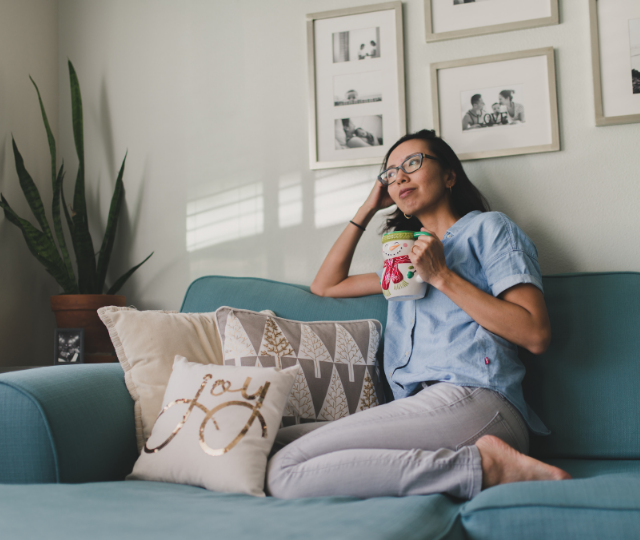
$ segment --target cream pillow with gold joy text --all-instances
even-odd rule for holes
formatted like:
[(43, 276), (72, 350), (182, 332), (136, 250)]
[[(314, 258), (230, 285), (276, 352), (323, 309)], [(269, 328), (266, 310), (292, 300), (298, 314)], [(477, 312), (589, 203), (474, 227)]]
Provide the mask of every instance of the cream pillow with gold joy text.
[(274, 442), (288, 397), (300, 369), (298, 365), (285, 369), (206, 365), (190, 362), (184, 357), (176, 356), (159, 415), (128, 480), (146, 480), (187, 484), (201, 487), (214, 491), (264, 496), (264, 482), (268, 455)]

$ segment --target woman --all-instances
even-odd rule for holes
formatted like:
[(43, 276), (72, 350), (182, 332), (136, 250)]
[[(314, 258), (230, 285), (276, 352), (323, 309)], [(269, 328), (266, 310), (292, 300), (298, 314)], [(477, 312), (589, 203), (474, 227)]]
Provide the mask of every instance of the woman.
[(513, 101), (514, 90), (504, 90), (499, 93), (499, 102), (501, 106), (506, 106), (506, 111), (508, 116), (509, 124), (525, 122), (524, 106)]
[(521, 386), (524, 368), (517, 358), (517, 345), (540, 355), (550, 342), (550, 327), (543, 296), (535, 245), (505, 214), (487, 211), (484, 198), (468, 179), (454, 151), (431, 131), (424, 130), (401, 138), (386, 154), (381, 175), (364, 204), (331, 249), (310, 288), (320, 296), (354, 297), (381, 293), (378, 273), (348, 276), (351, 259), (364, 228), (378, 210), (397, 204), (398, 210), (387, 219), (387, 229), (427, 231), (431, 236), (420, 236), (409, 256), (419, 275), (430, 285), (426, 297), (418, 301), (389, 302), (384, 353), (385, 372), (396, 400), (325, 425), (304, 424), (308, 433), (283, 448), (269, 461), (267, 486), (273, 496), (285, 498), (338, 495), (362, 497), (444, 493), (469, 500), (486, 487), (523, 480), (558, 480), (570, 478), (566, 472), (528, 457), (528, 429), (544, 435), (549, 431), (523, 401)]

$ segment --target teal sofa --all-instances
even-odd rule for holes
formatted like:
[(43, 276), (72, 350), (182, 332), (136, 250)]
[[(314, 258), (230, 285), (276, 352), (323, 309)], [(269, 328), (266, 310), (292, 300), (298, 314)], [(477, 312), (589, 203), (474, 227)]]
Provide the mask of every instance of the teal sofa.
[[(472, 539), (591, 540), (640, 538), (640, 273), (621, 272), (553, 275), (542, 278), (554, 336), (548, 352), (536, 357), (523, 350), (521, 356), (528, 369), (524, 390), (528, 401), (552, 431), (552, 436), (532, 438), (532, 455), (566, 469), (575, 479), (562, 482), (529, 482), (493, 487), (468, 502), (441, 495), (367, 499), (331, 498), (285, 500), (216, 493), (185, 485), (123, 480), (137, 458), (132, 400), (126, 390), (120, 365), (85, 365), (42, 368), (0, 375), (0, 533), (6, 539), (59, 539), (126, 540), (208, 538), (217, 540), (328, 539)], [(255, 310), (272, 309), (281, 317), (299, 320), (339, 320), (375, 318), (386, 324), (386, 302), (381, 295), (356, 299), (316, 298), (306, 287), (250, 278), (204, 277), (191, 284), (181, 309), (186, 312), (212, 311), (223, 305)]]

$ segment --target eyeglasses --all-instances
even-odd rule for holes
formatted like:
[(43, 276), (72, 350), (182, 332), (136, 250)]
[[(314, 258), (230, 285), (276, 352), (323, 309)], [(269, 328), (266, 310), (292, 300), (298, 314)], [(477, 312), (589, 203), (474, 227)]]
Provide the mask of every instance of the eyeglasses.
[(416, 153), (407, 157), (399, 167), (392, 167), (385, 170), (377, 177), (381, 184), (385, 186), (388, 186), (392, 184), (397, 180), (397, 176), (400, 169), (407, 174), (410, 174), (420, 169), (423, 162), (423, 158), (425, 158), (437, 161), (442, 161), (438, 158), (422, 153)]

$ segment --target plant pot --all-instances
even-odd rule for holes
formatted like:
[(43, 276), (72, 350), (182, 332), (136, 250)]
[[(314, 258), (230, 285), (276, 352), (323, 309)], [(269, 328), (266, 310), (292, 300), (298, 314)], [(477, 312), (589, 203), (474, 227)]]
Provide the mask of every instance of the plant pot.
[(100, 319), (97, 313), (98, 309), (105, 306), (116, 306), (121, 307), (125, 306), (125, 296), (119, 295), (100, 295), (64, 294), (51, 297), (51, 308), (55, 315), (58, 328), (84, 328), (84, 363), (95, 363), (116, 362), (117, 358), (107, 329)]

